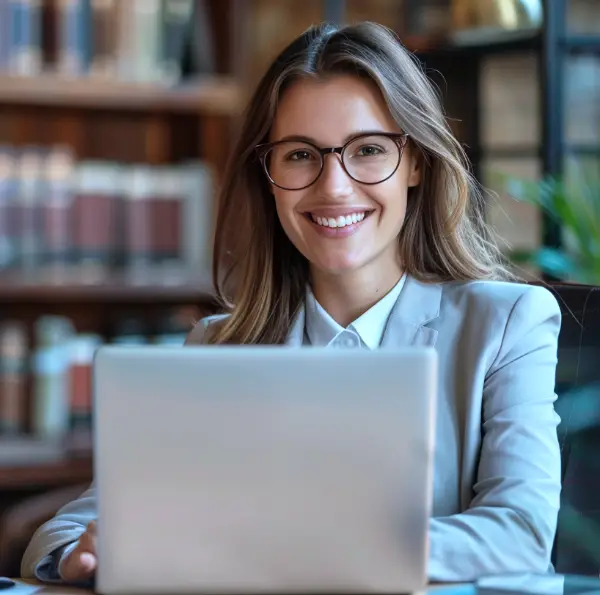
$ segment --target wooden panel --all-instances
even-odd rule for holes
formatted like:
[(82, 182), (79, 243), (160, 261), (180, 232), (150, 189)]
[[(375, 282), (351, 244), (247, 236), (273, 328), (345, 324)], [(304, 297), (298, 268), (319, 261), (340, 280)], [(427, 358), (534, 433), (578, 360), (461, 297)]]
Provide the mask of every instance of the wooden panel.
[(245, 82), (250, 88), (254, 88), (272, 60), (295, 38), (310, 26), (323, 20), (323, 0), (305, 0), (301, 2), (282, 2), (278, 0), (254, 0), (249, 3), (251, 7), (246, 28), (252, 33), (248, 35), (247, 53), (249, 62)]
[(204, 118), (200, 124), (201, 146), (201, 152), (202, 158), (215, 166), (217, 177), (217, 185), (219, 181), (218, 179), (223, 173), (227, 161), (231, 143), (231, 137), (230, 120), (222, 116), (213, 116)]
[(166, 164), (170, 161), (171, 153), (171, 138), (168, 120), (166, 116), (162, 115), (150, 115), (145, 122), (144, 146), (145, 148), (145, 161), (152, 165)]
[(214, 33), (218, 30), (219, 34), (214, 36), (217, 72), (221, 74), (229, 74), (233, 73), (236, 67), (236, 60), (240, 57), (238, 49), (236, 46), (239, 38), (239, 34), (238, 25), (243, 7), (247, 5), (247, 0), (212, 0), (207, 4)]
[(146, 158), (145, 136), (146, 132), (146, 119), (144, 115), (139, 113), (128, 114), (111, 110), (92, 114), (81, 114), (84, 119), (87, 137), (92, 140), (87, 144), (86, 153), (81, 157), (86, 158), (114, 161), (126, 163), (143, 162)]
[(48, 144), (63, 144), (67, 146), (72, 150), (75, 157), (80, 158), (86, 154), (89, 140), (86, 134), (86, 129), (84, 120), (76, 110), (69, 109), (65, 110), (61, 110), (53, 117), (49, 117), (48, 125), (51, 126), (51, 137), (48, 141)]
[(347, 18), (348, 22), (353, 23), (364, 21), (374, 21), (390, 28), (395, 31), (400, 31), (404, 22), (402, 7), (397, 0), (370, 0), (366, 2), (363, 0), (347, 0)]
[(32, 144), (37, 144), (40, 134), (44, 132), (37, 129), (35, 115), (35, 111), (30, 108), (20, 107), (12, 111), (8, 126), (8, 142), (13, 145), (20, 146)]

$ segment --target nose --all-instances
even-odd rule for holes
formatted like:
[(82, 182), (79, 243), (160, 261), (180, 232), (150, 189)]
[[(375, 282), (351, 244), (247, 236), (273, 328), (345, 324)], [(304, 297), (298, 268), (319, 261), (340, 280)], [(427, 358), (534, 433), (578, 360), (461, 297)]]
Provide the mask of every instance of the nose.
[(327, 197), (336, 198), (343, 198), (352, 195), (353, 191), (353, 187), (352, 180), (346, 172), (342, 164), (340, 156), (335, 153), (329, 153), (324, 156), (323, 170), (318, 182), (320, 192)]

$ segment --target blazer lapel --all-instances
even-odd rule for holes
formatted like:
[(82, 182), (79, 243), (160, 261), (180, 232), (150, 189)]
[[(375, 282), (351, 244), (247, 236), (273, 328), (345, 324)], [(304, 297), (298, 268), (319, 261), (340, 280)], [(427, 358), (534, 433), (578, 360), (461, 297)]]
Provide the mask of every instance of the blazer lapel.
[[(408, 275), (405, 284), (391, 313), (382, 340), (381, 347), (433, 346), (437, 338), (437, 330), (424, 326), (439, 316), (442, 289), (440, 284), (432, 283), (423, 283)], [(305, 328), (305, 310), (303, 305), (297, 314), (284, 345), (294, 347), (303, 345)]]
[(381, 347), (434, 346), (437, 339), (437, 330), (424, 325), (439, 317), (442, 292), (442, 286), (438, 283), (423, 283), (408, 275), (401, 293), (391, 313), (383, 335)]

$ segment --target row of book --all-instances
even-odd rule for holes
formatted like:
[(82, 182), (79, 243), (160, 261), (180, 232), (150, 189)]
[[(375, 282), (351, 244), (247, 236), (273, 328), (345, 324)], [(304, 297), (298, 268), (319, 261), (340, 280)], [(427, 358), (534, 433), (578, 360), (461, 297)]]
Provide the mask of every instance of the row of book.
[(93, 359), (97, 349), (104, 344), (182, 346), (198, 314), (194, 308), (180, 307), (166, 313), (155, 328), (149, 328), (139, 317), (126, 315), (116, 320), (114, 327), (106, 337), (94, 333), (78, 332), (72, 320), (65, 316), (45, 315), (36, 319), (31, 338), (24, 324), (16, 320), (5, 320), (0, 323), (0, 439), (29, 436), (40, 440), (59, 442), (67, 437), (88, 436), (91, 428)]
[(214, 72), (214, 60), (209, 10), (206, 0), (0, 0), (0, 71), (19, 76), (36, 76), (44, 72), (70, 77), (77, 76), (90, 76), (121, 79), (133, 82), (147, 82), (173, 84), (185, 77)]
[(58, 268), (69, 266), (109, 272), (116, 268), (134, 271), (150, 267), (175, 267), (199, 270), (209, 262), (213, 220), (213, 177), (211, 168), (203, 161), (193, 161), (171, 166), (151, 166), (143, 164), (125, 164), (106, 161), (77, 161), (68, 148), (62, 147), (14, 149), (0, 146), (0, 270), (33, 270), (47, 266)]

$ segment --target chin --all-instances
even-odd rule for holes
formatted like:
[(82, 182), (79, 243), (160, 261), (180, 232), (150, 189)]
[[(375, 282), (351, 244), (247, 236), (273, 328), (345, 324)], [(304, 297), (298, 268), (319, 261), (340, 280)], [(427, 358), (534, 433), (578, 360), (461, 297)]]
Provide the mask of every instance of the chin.
[(366, 264), (364, 258), (359, 260), (350, 256), (346, 257), (342, 257), (338, 256), (324, 259), (322, 258), (311, 260), (311, 265), (322, 272), (331, 275), (341, 275), (350, 273), (360, 269)]

